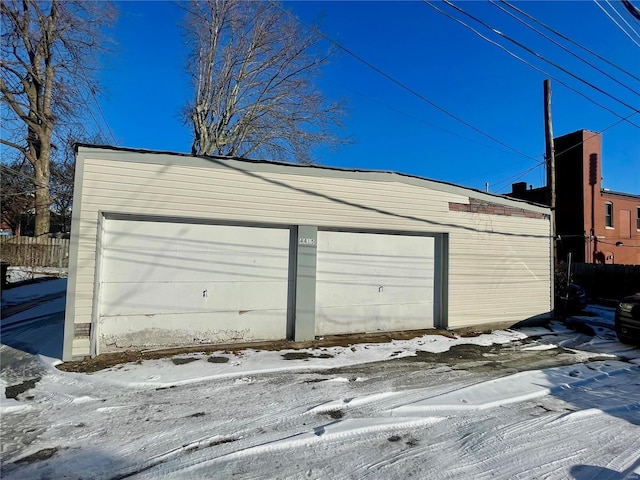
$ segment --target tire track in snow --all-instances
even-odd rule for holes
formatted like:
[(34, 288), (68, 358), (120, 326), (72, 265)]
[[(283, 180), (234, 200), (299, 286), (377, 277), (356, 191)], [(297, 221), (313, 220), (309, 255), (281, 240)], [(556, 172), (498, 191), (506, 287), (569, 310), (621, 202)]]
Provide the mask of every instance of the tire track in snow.
[(616, 472), (620, 472), (622, 479), (633, 473), (640, 474), (640, 436), (634, 441), (630, 442), (630, 444), (627, 448), (620, 452), (618, 456), (610, 461), (607, 465), (608, 468)]
[[(637, 458), (638, 452), (632, 453), (637, 446), (633, 445), (620, 452), (603, 452), (603, 448), (608, 444), (625, 444), (624, 437), (635, 442), (640, 432), (637, 427), (629, 427), (625, 420), (615, 419), (614, 423), (609, 416), (601, 412), (599, 417), (578, 415), (573, 422), (558, 422), (557, 420), (568, 415), (551, 412), (543, 416), (522, 421), (522, 417), (515, 408), (512, 412), (499, 412), (494, 427), (487, 429), (473, 421), (473, 417), (469, 414), (468, 435), (461, 444), (465, 460), (461, 462), (466, 465), (462, 471), (457, 472), (460, 478), (493, 478), (498, 470), (500, 478), (512, 479), (551, 478), (563, 479), (570, 478), (569, 469), (577, 463), (588, 461), (596, 465), (609, 455), (615, 455), (614, 459)], [(575, 449), (575, 443), (570, 439), (586, 437), (579, 449)], [(544, 441), (540, 441), (540, 432), (545, 432)], [(455, 452), (446, 452), (449, 459)]]
[[(484, 433), (482, 429), (474, 436), (462, 436), (462, 443), (449, 445), (449, 449), (457, 450), (469, 458), (464, 468), (457, 473), (480, 478), (489, 477), (499, 465), (509, 464), (507, 478), (531, 478), (531, 468), (535, 465), (540, 475), (549, 475), (553, 470), (550, 465), (566, 466), (567, 461), (585, 457), (585, 450), (575, 451), (564, 451), (564, 436), (560, 435), (558, 439), (539, 443), (539, 432), (549, 428), (553, 421), (564, 417), (560, 413), (552, 411), (547, 415), (523, 421), (519, 418), (504, 426), (495, 426)], [(232, 462), (245, 457), (261, 457), (285, 450), (322, 444), (318, 439), (303, 433), (284, 437), (280, 434), (249, 440), (240, 448), (239, 444), (234, 445), (234, 451), (218, 455), (215, 459), (205, 458), (199, 460), (195, 459), (170, 470), (176, 472), (191, 472), (202, 468), (206, 469), (211, 463)], [(402, 402), (411, 397), (423, 399), (427, 389), (417, 389), (408, 394), (396, 391), (397, 395), (379, 394), (352, 398), (346, 403), (342, 400), (326, 402), (310, 409), (303, 413), (324, 413), (335, 410), (337, 406), (348, 405), (355, 411), (375, 407), (387, 402)], [(576, 367), (567, 367), (563, 370), (554, 369), (550, 372), (562, 372), (564, 376), (558, 387), (559, 392), (567, 390), (566, 378), (575, 380), (570, 384), (572, 389), (597, 381), (610, 380), (622, 373), (632, 373), (627, 364), (616, 363), (607, 367), (604, 371), (600, 369), (592, 370), (591, 377), (571, 376)], [(364, 469), (383, 470), (403, 462), (405, 458), (413, 458), (426, 455), (424, 451), (417, 449), (386, 460), (374, 459), (362, 463)], [(458, 411), (453, 418), (459, 426), (460, 432), (478, 427), (473, 421), (474, 409), (467, 411)], [(498, 416), (505, 407), (509, 410), (510, 405), (527, 401), (521, 398), (516, 402), (507, 402), (507, 407), (494, 405)], [(562, 452), (562, 459), (548, 462), (549, 451)], [(430, 399), (459, 394), (462, 389), (455, 389), (440, 395), (430, 395)], [(391, 429), (404, 428), (410, 430), (420, 429), (410, 425), (394, 425)], [(510, 458), (505, 458), (505, 451), (516, 450), (508, 455), (524, 459), (515, 462)], [(281, 426), (283, 419), (277, 414), (270, 417)], [(327, 431), (315, 430), (316, 437), (322, 437)], [(561, 425), (556, 425), (551, 430), (567, 430)], [(526, 446), (513, 448), (512, 442), (521, 443)], [(360, 436), (375, 433), (362, 431)], [(447, 472), (441, 478), (451, 478)], [(486, 382), (480, 382), (486, 391)], [(331, 436), (326, 436), (323, 440), (331, 440)], [(258, 419), (253, 419), (251, 423), (255, 425)], [(261, 440), (257, 445), (254, 440)], [(264, 417), (260, 423), (264, 425)], [(357, 419), (362, 422), (367, 419)]]
[[(451, 444), (443, 455), (447, 457), (465, 458), (461, 462), (464, 467), (435, 475), (430, 474), (430, 478), (493, 478), (500, 468), (500, 478), (568, 478), (568, 468), (579, 459), (590, 458), (596, 463), (601, 462), (600, 440), (611, 435), (611, 415), (622, 416), (623, 420), (639, 409), (637, 400), (626, 399), (621, 403), (615, 402), (612, 408), (583, 410), (570, 413), (561, 413), (567, 408), (571, 408), (571, 402), (567, 403), (561, 399), (552, 397), (556, 409), (543, 408), (546, 413), (539, 417), (522, 421), (521, 416), (504, 425), (498, 425), (485, 429), (474, 421), (474, 410), (457, 412), (456, 417), (450, 417), (445, 425), (450, 426), (452, 421), (461, 431), (468, 430), (461, 438), (458, 446)], [(620, 375), (635, 375), (638, 368), (617, 364), (603, 370), (599, 369), (586, 378), (578, 378), (569, 385), (562, 383), (555, 390), (560, 393), (573, 390), (573, 396), (584, 397), (584, 392), (595, 382), (625, 383)], [(617, 454), (610, 465), (615, 473), (629, 468), (629, 458), (639, 458), (638, 441), (634, 440), (630, 446)], [(413, 457), (424, 454), (400, 453), (391, 459), (376, 460), (359, 466), (359, 471), (365, 472), (371, 469), (381, 472), (391, 468), (407, 456)], [(576, 436), (591, 429), (589, 436), (596, 440), (590, 445), (578, 450), (567, 447), (567, 438)], [(506, 407), (496, 408), (496, 421), (500, 422), (504, 410), (516, 410), (515, 402), (510, 402)], [(539, 433), (549, 430), (548, 441), (539, 442)], [(637, 427), (624, 428), (624, 433), (632, 436)], [(626, 460), (624, 465), (615, 464), (615, 458)], [(599, 417), (594, 425), (593, 417)]]
[[(330, 400), (307, 409), (303, 414), (319, 414), (335, 411), (340, 411), (342, 412), (360, 410), (368, 412), (373, 411), (379, 416), (391, 416), (391, 411), (397, 407), (437, 397), (457, 391), (464, 387), (470, 386), (468, 381), (459, 381), (457, 385), (438, 388), (433, 386), (421, 388), (413, 388), (404, 390), (371, 394), (367, 395), (352, 397), (347, 397), (336, 400)], [(482, 385), (486, 380), (476, 381), (473, 385)]]
[[(429, 415), (437, 412), (441, 414), (454, 414), (466, 411), (484, 410), (530, 400), (552, 394), (557, 394), (563, 390), (572, 389), (612, 377), (640, 370), (640, 367), (618, 362), (602, 362), (595, 368), (582, 365), (520, 372), (510, 376), (491, 380), (474, 385), (464, 387), (450, 393), (422, 400), (395, 408), (391, 411), (392, 415), (405, 416), (413, 416), (423, 414)], [(518, 388), (513, 388), (516, 383)]]
[(445, 419), (437, 417), (429, 418), (402, 418), (368, 418), (341, 420), (322, 425), (311, 430), (282, 437), (282, 433), (270, 435), (259, 443), (238, 448), (233, 451), (210, 458), (198, 461), (184, 462), (176, 467), (171, 469), (171, 473), (177, 473), (188, 476), (197, 475), (197, 471), (202, 470), (206, 471), (215, 465), (224, 462), (231, 462), (256, 456), (303, 448), (309, 448), (315, 445), (343, 441), (350, 438), (390, 431), (431, 426)]

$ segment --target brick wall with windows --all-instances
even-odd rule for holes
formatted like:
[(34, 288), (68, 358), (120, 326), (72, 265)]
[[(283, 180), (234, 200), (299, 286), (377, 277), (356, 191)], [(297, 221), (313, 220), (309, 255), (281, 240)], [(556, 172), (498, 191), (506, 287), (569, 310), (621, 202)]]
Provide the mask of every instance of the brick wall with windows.
[[(630, 264), (640, 265), (640, 195), (627, 193), (612, 192), (602, 188), (602, 175), (601, 134), (585, 130), (580, 130), (554, 139), (556, 156), (556, 224), (558, 237), (558, 259), (565, 260), (570, 252), (574, 262)], [(513, 184), (511, 196), (522, 199), (547, 204), (547, 187), (526, 189), (526, 184)]]
[(633, 264), (640, 265), (640, 196), (603, 190), (599, 196), (601, 219), (596, 214), (595, 235), (593, 242), (594, 261), (599, 263)]

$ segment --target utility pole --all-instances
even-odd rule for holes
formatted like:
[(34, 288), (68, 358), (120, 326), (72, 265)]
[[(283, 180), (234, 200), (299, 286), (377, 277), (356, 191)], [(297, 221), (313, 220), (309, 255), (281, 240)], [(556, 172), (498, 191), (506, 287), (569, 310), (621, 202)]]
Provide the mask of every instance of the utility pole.
[(556, 227), (556, 180), (555, 159), (554, 144), (551, 115), (551, 87), (549, 79), (544, 79), (544, 110), (545, 138), (546, 152), (545, 156), (547, 179), (547, 200), (552, 212), (551, 223), (552, 244), (554, 268), (557, 262)]

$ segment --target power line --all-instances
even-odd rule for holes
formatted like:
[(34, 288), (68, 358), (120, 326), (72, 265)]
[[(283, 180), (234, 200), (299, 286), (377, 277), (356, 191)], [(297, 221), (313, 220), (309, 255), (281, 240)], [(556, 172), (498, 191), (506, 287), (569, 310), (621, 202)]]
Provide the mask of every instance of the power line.
[(20, 176), (30, 181), (34, 182), (36, 188), (46, 188), (46, 186), (42, 185), (37, 185), (36, 182), (35, 177), (24, 173), (18, 170), (12, 168), (5, 165), (0, 165), (0, 168), (6, 170), (11, 173), (15, 175)]
[(631, 4), (630, 0), (622, 0), (622, 2), (625, 7), (629, 12), (630, 14), (640, 21), (640, 9), (639, 9), (632, 4)]
[[(556, 156), (561, 155), (569, 151), (582, 145), (591, 139), (618, 125), (627, 119), (620, 119), (614, 123), (604, 128), (598, 132), (571, 146), (560, 152), (554, 152)], [(544, 161), (539, 164), (512, 176), (504, 180), (495, 183), (494, 185), (500, 185), (504, 183), (509, 183), (522, 177), (531, 171), (543, 165), (544, 165)], [(637, 114), (633, 113), (627, 117), (631, 117)]]
[(0, 197), (5, 198), (16, 196), (22, 196), (34, 193), (35, 189), (34, 189), (26, 191), (9, 193), (0, 193)]
[[(105, 116), (98, 99), (95, 90), (92, 85), (87, 75), (86, 71), (80, 68), (80, 74), (81, 74), (90, 93), (97, 107), (101, 117), (114, 144), (118, 143), (117, 142), (114, 135), (112, 130)], [(99, 124), (90, 109), (91, 115), (98, 126), (100, 128)]]
[[(469, 127), (498, 143), (521, 155), (536, 161), (536, 165), (505, 180), (510, 182), (512, 178), (517, 179), (538, 168), (544, 165), (544, 161), (540, 162), (536, 158), (522, 153), (479, 130), (475, 127), (456, 117), (452, 114), (432, 102), (399, 81), (384, 72), (345, 47), (336, 41), (332, 39), (318, 29), (310, 26), (294, 15), (280, 6), (275, 5), (295, 20), (317, 33), (328, 41), (371, 69), (422, 100), (426, 102)], [(640, 112), (636, 110), (631, 114), (624, 117), (611, 110), (604, 106), (594, 102), (594, 103), (617, 116), (621, 119), (602, 130), (601, 133), (625, 121), (638, 128), (640, 127), (628, 119)], [(500, 45), (488, 39), (471, 27), (441, 11), (425, 0), (422, 0), (426, 3), (447, 16), (463, 24), (482, 37), (506, 50), (510, 54), (539, 71), (546, 74), (545, 72), (532, 65), (506, 49)], [(563, 85), (588, 99), (589, 97), (558, 80)], [(598, 134), (596, 134), (569, 148), (574, 148), (585, 142)], [(506, 181), (500, 181), (499, 185)]]
[(501, 141), (466, 121), (437, 104), (393, 77), (331, 38), (317, 28), (309, 25), (293, 14), (276, 3), (271, 3), (304, 26), (315, 32), (329, 42), (385, 78), (446, 115), (452, 118), (478, 133), (512, 151), (523, 157), (528, 158), (537, 162), (538, 158), (528, 155)]
[[(529, 173), (534, 170), (541, 167), (545, 165), (545, 160), (536, 165), (516, 174), (494, 184), (496, 192), (503, 189), (508, 185), (505, 185), (513, 182), (521, 178)], [(503, 187), (502, 184), (505, 184)]]
[(602, 61), (606, 63), (629, 76), (640, 82), (640, 78), (621, 67), (615, 64), (606, 58), (593, 51), (547, 25), (537, 19), (519, 8), (513, 5), (506, 0), (500, 0), (500, 2), (531, 20), (550, 31), (554, 34), (587, 52)]
[(640, 47), (640, 45), (615, 19), (595, 0), (593, 1), (617, 27), (637, 46)]
[(574, 148), (583, 144), (587, 141), (601, 134), (607, 130), (616, 126), (631, 117), (637, 114), (633, 113), (625, 118), (621, 119), (587, 138), (580, 142), (566, 149), (561, 152), (556, 152), (555, 155), (558, 156), (563, 154)]
[(464, 136), (452, 131), (433, 124), (415, 115), (411, 114), (365, 94), (354, 90), (345, 85), (338, 84), (355, 94), (369, 101), (377, 104), (397, 113), (404, 115), (429, 127), (443, 132), (456, 137), (478, 145), (505, 153), (510, 153), (503, 149), (489, 144), (480, 142), (471, 138)]
[(640, 37), (640, 34), (634, 29), (632, 25), (628, 23), (626, 19), (621, 15), (615, 5), (609, 2), (611, 1), (607, 0), (604, 0), (615, 13), (629, 28), (637, 37)]
[(117, 142), (108, 122), (107, 121), (96, 94), (93, 88), (89, 87), (95, 103), (98, 108), (98, 110), (106, 126), (110, 136), (115, 145)]
[(632, 115), (624, 117), (606, 106), (596, 101), (584, 93), (572, 87), (561, 80), (529, 62), (511, 51), (509, 49), (495, 41), (487, 37), (463, 21), (448, 14), (432, 4), (428, 0), (423, 0), (423, 2), (440, 13), (449, 18), (464, 26), (486, 41), (496, 46), (504, 51), (508, 54), (537, 71), (553, 79), (570, 90), (578, 94), (587, 100), (621, 119), (625, 120), (630, 124), (640, 129), (640, 126), (629, 120)]
[[(448, 0), (443, 0), (443, 2), (452, 8), (472, 19), (506, 40), (514, 44), (547, 63), (562, 71), (568, 75), (594, 89), (604, 95), (614, 100), (628, 108), (636, 112), (640, 112), (637, 108), (630, 105), (575, 74), (547, 58), (507, 35), (489, 25)], [(428, 0), (422, 0), (426, 3), (430, 5)]]
[(547, 35), (525, 21), (496, 3), (495, 0), (488, 0), (491, 4), (502, 11), (545, 38), (579, 60), (588, 65), (628, 90), (636, 95), (640, 96), (640, 94), (637, 90), (630, 87), (626, 84), (620, 81), (611, 75), (590, 62)]

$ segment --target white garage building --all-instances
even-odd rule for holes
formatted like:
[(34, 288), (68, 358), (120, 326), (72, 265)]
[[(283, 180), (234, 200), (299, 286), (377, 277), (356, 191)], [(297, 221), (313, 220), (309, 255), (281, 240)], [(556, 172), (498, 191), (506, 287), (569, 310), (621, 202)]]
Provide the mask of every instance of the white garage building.
[(552, 308), (550, 210), (544, 207), (467, 188), (391, 172), (360, 171), (225, 158), (202, 158), (188, 155), (94, 146), (78, 146), (64, 340), (64, 360), (130, 349), (148, 349), (189, 345), (279, 340), (310, 340), (322, 335), (510, 324), (549, 313)]

